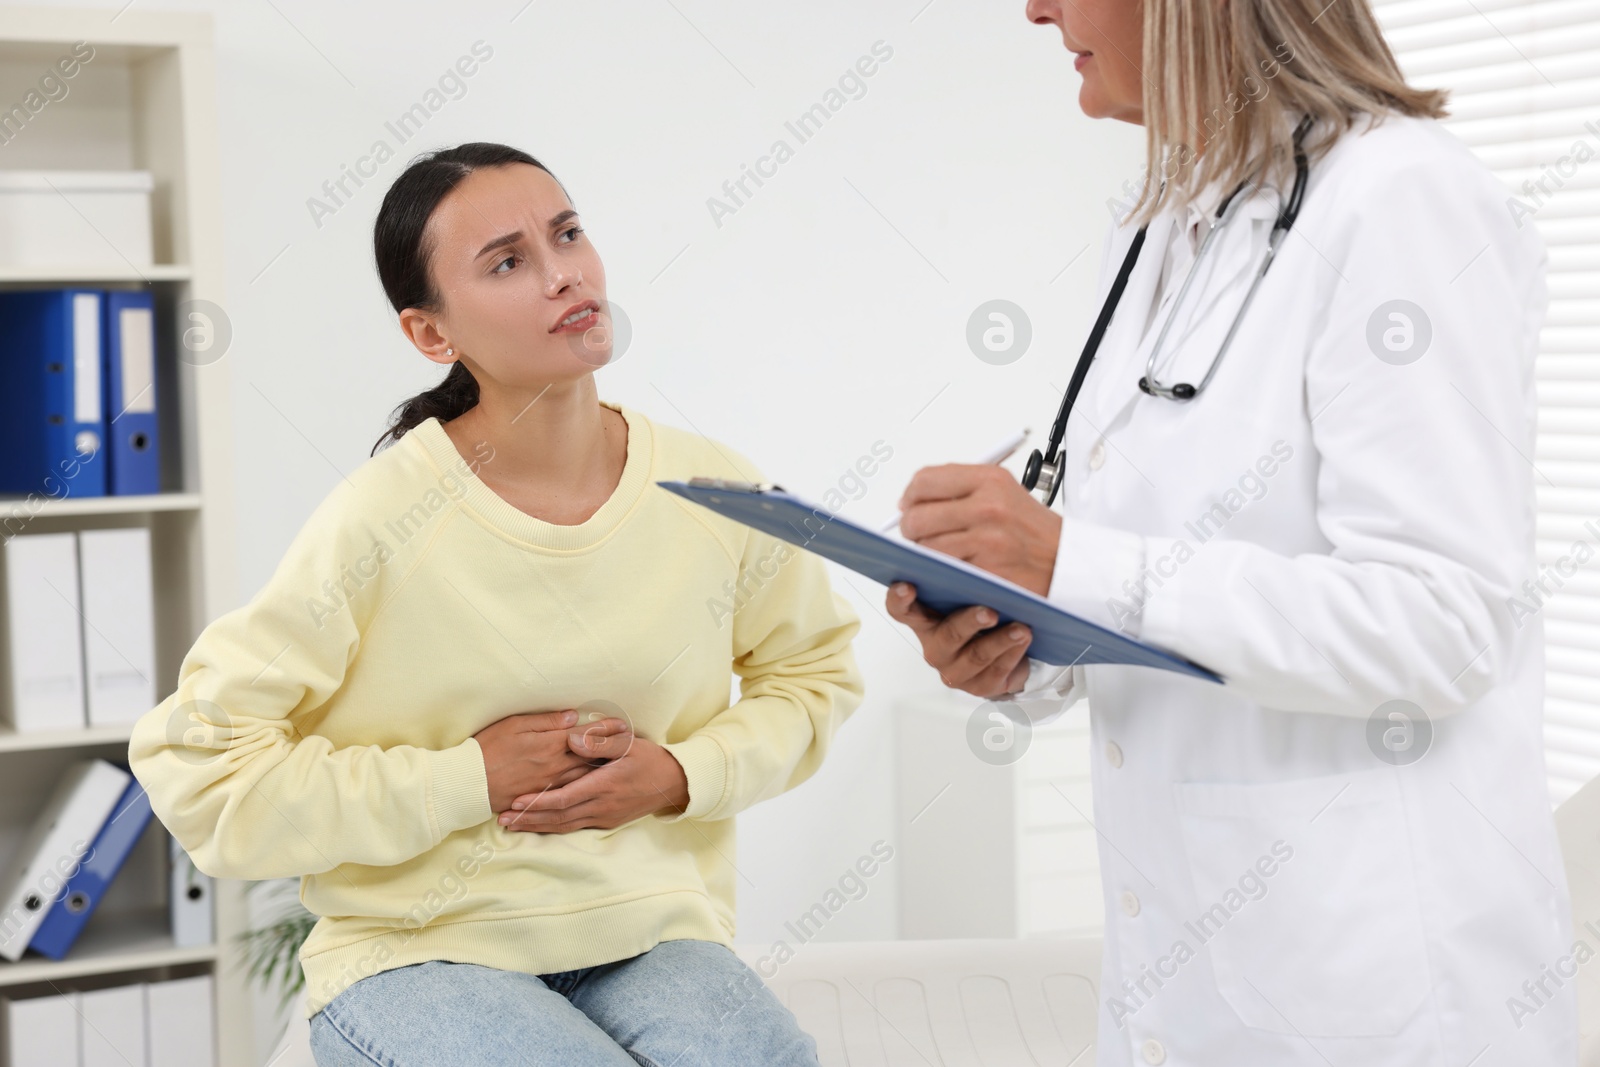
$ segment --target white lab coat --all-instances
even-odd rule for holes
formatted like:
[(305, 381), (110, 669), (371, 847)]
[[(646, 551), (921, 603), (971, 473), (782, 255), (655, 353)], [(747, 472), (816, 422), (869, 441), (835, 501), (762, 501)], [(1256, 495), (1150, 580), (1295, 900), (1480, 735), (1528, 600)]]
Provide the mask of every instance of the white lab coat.
[[(1576, 1015), (1570, 979), (1574, 931), (1546, 787), (1541, 735), (1544, 661), (1541, 617), (1512, 608), (1534, 566), (1534, 358), (1546, 301), (1544, 248), (1532, 224), (1519, 229), (1494, 178), (1456, 138), (1433, 121), (1395, 117), (1347, 135), (1312, 169), (1302, 211), (1209, 389), (1186, 405), (1136, 391), (1160, 323), (1145, 331), (1175, 215), (1151, 222), (1144, 251), (1069, 422), (1061, 497), (1064, 527), (1050, 599), (1186, 657), (1225, 675), (1223, 687), (1151, 668), (1031, 665), (1022, 707), (1041, 722), (1084, 695), (1091, 711), (1093, 804), (1107, 912), (1098, 1064), (1209, 1067), (1324, 1063), (1365, 1067), (1562, 1067), (1576, 1063)], [(1170, 336), (1159, 380), (1198, 382), (1241, 300), (1277, 208), (1271, 190), (1246, 203), (1210, 253), (1215, 267), (1190, 330)], [(1417, 304), (1432, 326), (1429, 347), (1411, 363), (1385, 345), (1404, 323), (1373, 314), (1393, 299)], [(1421, 708), (1433, 737), (1420, 761), (1394, 766), (1375, 751), (1418, 752), (1424, 722), (1387, 719), (1369, 729), (1372, 713), (1391, 700)], [(1111, 232), (1101, 266), (1102, 299), (1135, 231), (1126, 225)], [(1179, 270), (1166, 288), (1163, 314), (1183, 277)]]

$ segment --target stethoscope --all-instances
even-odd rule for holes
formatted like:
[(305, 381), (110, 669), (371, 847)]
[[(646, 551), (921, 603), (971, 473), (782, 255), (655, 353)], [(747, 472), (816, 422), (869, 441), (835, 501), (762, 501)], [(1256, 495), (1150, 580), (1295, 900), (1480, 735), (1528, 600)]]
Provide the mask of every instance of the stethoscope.
[[(1302, 143), (1314, 120), (1307, 114), (1294, 130), (1293, 146), (1296, 175), (1290, 196), (1280, 207), (1268, 240), (1267, 250), (1242, 303), (1199, 386), (1182, 382), (1166, 387), (1154, 377), (1158, 355), (1188, 291), (1217, 233), (1230, 222), (1242, 201), (1237, 195), (1251, 183), (1242, 181), (1217, 208), (1212, 225), (1201, 244), (1147, 360), (1145, 373), (1137, 384), (1142, 392), (1180, 402), (1194, 399), (1209, 385), (1282, 241), (1298, 215), (1304, 195), (1309, 169)], [(1045, 452), (1033, 449), (1020, 480), (1026, 490), (1043, 492), (1046, 507), (1054, 503), (1064, 459), (1061, 448), (1069, 415), (1141, 251), (1148, 226), (1139, 228), (1124, 258), (1083, 349), (1051, 429)]]

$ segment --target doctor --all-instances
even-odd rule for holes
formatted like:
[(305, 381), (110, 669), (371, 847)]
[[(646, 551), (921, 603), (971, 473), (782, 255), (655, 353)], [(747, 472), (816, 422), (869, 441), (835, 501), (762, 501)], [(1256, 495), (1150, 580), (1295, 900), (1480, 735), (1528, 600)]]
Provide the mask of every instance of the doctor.
[(1037, 499), (999, 467), (939, 466), (918, 472), (901, 502), (904, 535), (1020, 583), (1073, 612), (1213, 668), (1223, 686), (1145, 667), (1044, 665), (1026, 657), (1029, 634), (979, 605), (942, 617), (919, 605), (905, 584), (890, 588), (887, 610), (913, 630), (945, 683), (984, 698), (1008, 697), (1040, 722), (1085, 696), (1091, 711), (1093, 803), (1106, 908), (1098, 1064), (1546, 1067), (1576, 1063), (1575, 938), (1546, 789), (1541, 733), (1544, 664), (1541, 618), (1522, 607), (1534, 560), (1534, 358), (1546, 299), (1542, 242), (1506, 212), (1506, 190), (1438, 123), (1443, 95), (1406, 86), (1364, 0), (1028, 0), (1028, 18), (1058, 28), (1081, 73), (1083, 111), (1146, 126), (1149, 168), (1103, 250), (1099, 299), (1116, 309), (1080, 374), (1061, 452), (1041, 457)]

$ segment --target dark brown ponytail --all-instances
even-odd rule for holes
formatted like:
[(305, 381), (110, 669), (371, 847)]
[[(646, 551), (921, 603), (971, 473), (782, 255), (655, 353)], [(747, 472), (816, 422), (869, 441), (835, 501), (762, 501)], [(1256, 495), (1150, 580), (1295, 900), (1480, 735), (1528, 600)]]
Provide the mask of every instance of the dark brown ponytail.
[[(379, 276), (388, 299), (397, 313), (409, 307), (437, 312), (440, 301), (428, 267), (433, 249), (424, 245), (425, 227), (437, 205), (461, 180), (478, 168), (524, 163), (552, 173), (534, 157), (509, 146), (487, 142), (473, 142), (416, 157), (386, 192), (374, 226), (374, 252)], [(473, 408), (479, 401), (479, 385), (464, 362), (456, 361), (440, 384), (407, 400), (392, 412), (390, 426), (374, 445), (371, 455), (432, 416), (445, 423)]]

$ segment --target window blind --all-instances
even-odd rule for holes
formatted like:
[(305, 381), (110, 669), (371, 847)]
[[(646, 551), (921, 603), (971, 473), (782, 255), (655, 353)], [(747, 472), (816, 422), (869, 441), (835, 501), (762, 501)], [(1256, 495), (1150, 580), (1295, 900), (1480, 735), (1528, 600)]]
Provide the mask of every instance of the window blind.
[(1538, 574), (1554, 592), (1541, 606), (1547, 642), (1545, 738), (1551, 800), (1557, 805), (1600, 772), (1600, 0), (1380, 0), (1373, 6), (1404, 73), (1413, 85), (1452, 90), (1447, 125), (1508, 185), (1508, 211), (1538, 227), (1549, 249), (1549, 308), (1537, 363), (1539, 421), (1536, 454)]

